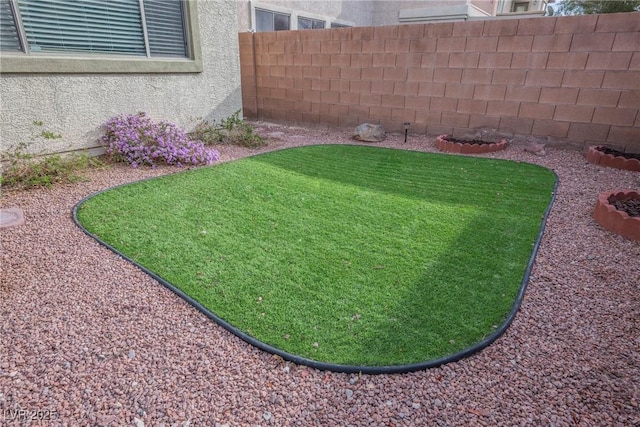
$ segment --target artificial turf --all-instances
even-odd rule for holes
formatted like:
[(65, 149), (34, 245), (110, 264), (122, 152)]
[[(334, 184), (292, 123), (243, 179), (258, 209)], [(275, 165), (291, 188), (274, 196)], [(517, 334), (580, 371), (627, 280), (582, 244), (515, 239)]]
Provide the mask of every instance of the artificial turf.
[(553, 172), (527, 163), (350, 145), (318, 145), (279, 151), (118, 187), (91, 197), (78, 208), (77, 219), (88, 231), (192, 297), (221, 318), (259, 340), (290, 353), (318, 361), (361, 366), (401, 365), (426, 361), (458, 352), (481, 340), (502, 323), (513, 306), (556, 181)]

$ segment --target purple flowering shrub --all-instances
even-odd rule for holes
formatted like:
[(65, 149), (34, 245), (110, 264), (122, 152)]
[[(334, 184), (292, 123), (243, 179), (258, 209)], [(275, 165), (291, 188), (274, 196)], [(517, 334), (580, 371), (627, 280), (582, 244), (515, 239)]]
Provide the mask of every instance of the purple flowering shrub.
[(103, 126), (106, 132), (102, 139), (106, 147), (106, 153), (111, 156), (117, 161), (124, 161), (135, 167), (142, 165), (155, 166), (160, 163), (181, 166), (187, 164), (193, 165), (210, 164), (219, 159), (219, 154), (216, 150), (206, 147), (201, 141), (192, 139), (181, 129), (174, 124), (165, 121), (155, 122), (143, 112), (133, 115), (119, 115), (111, 118)]

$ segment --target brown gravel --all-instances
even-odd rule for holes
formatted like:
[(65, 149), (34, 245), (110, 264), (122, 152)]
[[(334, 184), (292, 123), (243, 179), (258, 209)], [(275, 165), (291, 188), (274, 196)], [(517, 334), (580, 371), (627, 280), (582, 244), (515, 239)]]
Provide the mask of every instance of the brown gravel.
[[(117, 184), (176, 171), (172, 168), (134, 170), (123, 166), (89, 172), (90, 181), (46, 190), (4, 193), (0, 207), (22, 207), (27, 221), (23, 226), (1, 229), (0, 320), (0, 425), (27, 425), (25, 421), (12, 421), (12, 410), (21, 409), (34, 416), (56, 418), (42, 425), (159, 426), (327, 426), (518, 425), (591, 426), (640, 425), (640, 245), (600, 228), (590, 217), (597, 195), (606, 190), (640, 188), (640, 174), (588, 164), (581, 153), (552, 149), (542, 158), (514, 146), (488, 156), (536, 163), (554, 169), (560, 178), (557, 200), (551, 214), (524, 302), (513, 324), (499, 340), (473, 357), (434, 369), (407, 374), (356, 377), (290, 365), (256, 349), (216, 325), (165, 288), (85, 235), (71, 220), (71, 208), (86, 195)], [(351, 142), (348, 132), (294, 128), (258, 123), (260, 132), (271, 137), (270, 149), (313, 143)], [(392, 135), (379, 146), (434, 151), (434, 138), (411, 136), (405, 145), (401, 135)], [(226, 147), (221, 150), (224, 161), (244, 156), (256, 151)]]

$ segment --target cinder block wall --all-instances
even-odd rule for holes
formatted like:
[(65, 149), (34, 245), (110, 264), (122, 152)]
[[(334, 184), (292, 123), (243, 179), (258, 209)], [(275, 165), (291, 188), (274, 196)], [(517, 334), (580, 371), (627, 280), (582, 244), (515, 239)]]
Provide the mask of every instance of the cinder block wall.
[(490, 128), (506, 134), (545, 137), (550, 141), (578, 148), (601, 143), (640, 153), (640, 13), (500, 20), (262, 33), (243, 33), (239, 35), (244, 117), (283, 122), (352, 127), (364, 122), (380, 123), (389, 131), (400, 131), (404, 122), (411, 122), (412, 133), (467, 135), (475, 129)]

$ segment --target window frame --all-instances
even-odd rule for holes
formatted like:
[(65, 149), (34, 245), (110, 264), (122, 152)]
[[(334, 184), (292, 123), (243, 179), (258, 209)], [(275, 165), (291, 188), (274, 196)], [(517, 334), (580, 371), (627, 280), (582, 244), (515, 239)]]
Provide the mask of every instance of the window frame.
[[(305, 16), (304, 16), (300, 14), (297, 17), (297, 22), (298, 30), (304, 29), (307, 30), (325, 29), (327, 24), (327, 20), (322, 19), (318, 19)], [(300, 28), (300, 20), (307, 20), (311, 24), (311, 28)], [(315, 28), (313, 27), (315, 23), (321, 23), (323, 27), (319, 28)]]
[(340, 28), (350, 28), (355, 26), (353, 24), (345, 23), (345, 21), (337, 21), (335, 20), (330, 22), (330, 26), (326, 28), (333, 28), (331, 29)]
[[(286, 13), (274, 10), (262, 8), (263, 7), (255, 7), (252, 12), (253, 12), (255, 27), (257, 27), (257, 18), (258, 12), (264, 13), (271, 14), (271, 21), (273, 29), (260, 31), (258, 32), (263, 32), (284, 31), (291, 30), (292, 24), (292, 17), (290, 13)], [(285, 16), (288, 20), (288, 28), (283, 30), (283, 29), (279, 30), (275, 29), (275, 19), (276, 15)]]
[(331, 28), (331, 24), (336, 23), (344, 27), (354, 27), (356, 23), (337, 19), (332, 17), (319, 15), (312, 13), (301, 11), (266, 3), (251, 1), (250, 4), (250, 24), (251, 32), (257, 32), (256, 10), (286, 15), (288, 15), (290, 19), (290, 31), (302, 30), (298, 26), (298, 18), (308, 19), (316, 21), (324, 21), (324, 29)]
[[(518, 13), (529, 12), (529, 10), (530, 6), (531, 6), (529, 1), (514, 1), (512, 4), (512, 8), (511, 12), (514, 13)], [(522, 8), (520, 7), (524, 7), (524, 10), (518, 10), (518, 8)]]
[(1, 51), (0, 72), (4, 74), (16, 73), (77, 74), (104, 74), (155, 73), (199, 73), (203, 71), (198, 21), (197, 2), (193, 1), (184, 1), (184, 21), (188, 58), (136, 56), (112, 54), (92, 54), (72, 52), (48, 53), (32, 53), (24, 44), (26, 37), (20, 16), (14, 0), (9, 0), (16, 16), (16, 26), (22, 37), (21, 42), (23, 51), (19, 52)]

